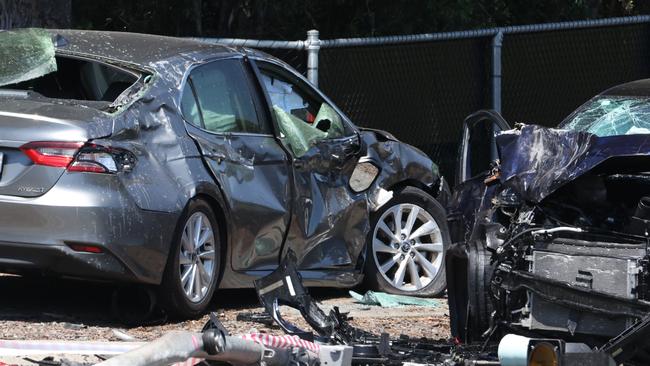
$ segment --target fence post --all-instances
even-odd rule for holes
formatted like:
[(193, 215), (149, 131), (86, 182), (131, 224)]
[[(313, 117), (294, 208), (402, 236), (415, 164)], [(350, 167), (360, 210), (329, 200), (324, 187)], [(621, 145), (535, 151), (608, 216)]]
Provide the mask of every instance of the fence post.
[(492, 73), (491, 77), (492, 97), (492, 109), (500, 113), (501, 113), (501, 94), (502, 68), (501, 49), (502, 47), (504, 34), (502, 30), (498, 30), (492, 39)]
[(307, 51), (307, 78), (313, 85), (318, 86), (318, 78), (319, 56), (320, 45), (319, 32), (318, 30), (309, 30), (307, 33), (307, 39), (305, 43), (305, 47)]

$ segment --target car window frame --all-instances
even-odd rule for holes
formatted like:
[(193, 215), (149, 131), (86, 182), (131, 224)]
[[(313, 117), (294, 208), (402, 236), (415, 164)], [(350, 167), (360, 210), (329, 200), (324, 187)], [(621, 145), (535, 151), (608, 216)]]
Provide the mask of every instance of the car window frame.
[[(229, 55), (205, 59), (194, 63), (189, 67), (185, 71), (178, 94), (176, 99), (178, 112), (184, 122), (205, 133), (216, 136), (254, 136), (275, 137), (275, 129), (274, 122), (268, 114), (265, 106), (266, 102), (259, 93), (257, 82), (246, 65), (248, 61), (244, 55)], [(268, 132), (246, 132), (242, 131), (226, 132), (220, 132), (208, 130), (204, 126), (203, 116), (197, 94), (192, 82), (191, 77), (192, 72), (197, 68), (208, 65), (215, 62), (225, 61), (226, 60), (239, 60), (240, 66), (245, 76), (249, 89), (256, 115), (260, 124), (265, 124)], [(188, 120), (183, 112), (182, 105), (183, 94), (188, 86), (199, 111), (199, 117), (201, 121), (201, 126), (198, 126)]]
[(279, 140), (283, 140), (281, 136), (278, 122), (274, 113), (273, 114), (271, 99), (262, 79), (262, 70), (268, 66), (272, 72), (277, 69), (280, 74), (285, 74), (289, 77), (299, 81), (296, 85), (301, 89), (305, 87), (309, 88), (312, 93), (323, 100), (326, 103), (341, 117), (341, 120), (352, 133), (348, 135), (337, 138), (326, 139), (321, 141), (329, 141), (333, 142), (344, 141), (356, 136), (360, 136), (359, 129), (327, 96), (310, 82), (301, 74), (296, 71), (277, 61), (271, 59), (254, 56), (248, 56), (256, 78), (256, 83), (263, 93), (267, 111), (272, 121), (275, 135)]

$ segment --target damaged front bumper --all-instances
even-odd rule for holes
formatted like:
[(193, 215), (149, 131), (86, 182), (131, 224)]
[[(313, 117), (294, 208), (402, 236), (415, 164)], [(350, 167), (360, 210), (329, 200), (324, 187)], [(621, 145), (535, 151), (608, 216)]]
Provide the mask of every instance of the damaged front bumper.
[[(645, 135), (600, 137), (588, 133), (531, 126), (523, 126), (496, 136), (501, 158), (490, 177), (468, 181), (455, 192), (449, 219), (454, 243), (448, 252), (449, 303), (453, 334), (465, 341), (489, 342), (508, 332), (542, 338), (548, 337), (582, 342), (592, 347), (602, 347), (614, 337), (629, 331), (643, 322), (650, 309), (650, 278), (649, 213), (650, 179), (646, 172), (650, 154)], [(650, 360), (645, 350), (650, 344), (644, 337), (637, 337), (636, 344), (640, 351), (616, 360), (646, 365)]]

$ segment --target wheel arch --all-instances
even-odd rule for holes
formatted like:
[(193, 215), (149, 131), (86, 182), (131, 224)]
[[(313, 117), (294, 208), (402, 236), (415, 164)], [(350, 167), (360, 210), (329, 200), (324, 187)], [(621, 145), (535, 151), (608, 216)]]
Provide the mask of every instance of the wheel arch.
[(205, 201), (211, 208), (216, 218), (219, 232), (220, 248), (220, 261), (221, 269), (218, 281), (221, 281), (227, 265), (231, 262), (228, 259), (230, 252), (230, 248), (228, 240), (230, 231), (229, 224), (227, 217), (229, 210), (223, 195), (218, 187), (209, 187), (204, 185), (198, 187), (194, 196), (186, 202), (185, 210), (190, 201), (198, 199)]
[(429, 194), (433, 197), (437, 199), (436, 195), (437, 191), (433, 188), (436, 184), (429, 186), (421, 181), (413, 178), (408, 178), (394, 184), (387, 189), (394, 192), (403, 189), (409, 186), (414, 187), (420, 189)]
[(432, 183), (428, 184), (419, 179), (412, 177), (405, 178), (389, 186), (387, 190), (395, 192), (409, 186), (420, 189), (430, 195), (440, 203), (446, 211), (447, 210), (447, 206), (451, 197), (451, 193), (448, 185), (445, 179), (441, 176), (434, 175)]

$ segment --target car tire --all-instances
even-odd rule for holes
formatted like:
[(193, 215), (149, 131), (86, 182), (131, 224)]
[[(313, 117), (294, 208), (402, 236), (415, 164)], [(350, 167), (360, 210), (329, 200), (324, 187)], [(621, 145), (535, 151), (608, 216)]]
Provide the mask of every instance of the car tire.
[(489, 288), (494, 266), (490, 265), (491, 254), (483, 248), (481, 243), (474, 242), (470, 244), (468, 248), (467, 287), (467, 313), (465, 323), (466, 324), (464, 340), (467, 342), (482, 341), (484, 333), (489, 329), (490, 323), (490, 318), (493, 311), (493, 307), (491, 299), (489, 295)]
[(211, 208), (204, 200), (195, 199), (189, 202), (179, 220), (171, 246), (166, 268), (160, 288), (160, 298), (170, 316), (183, 319), (194, 318), (202, 314), (207, 308), (218, 285), (221, 272), (221, 247), (218, 223), (215, 215)]
[(366, 254), (365, 277), (367, 287), (375, 290), (394, 294), (426, 297), (439, 296), (443, 294), (446, 288), (445, 263), (444, 257), (450, 238), (446, 220), (446, 211), (434, 198), (419, 188), (408, 186), (394, 193), (393, 198), (371, 215), (371, 226), (366, 245)]

